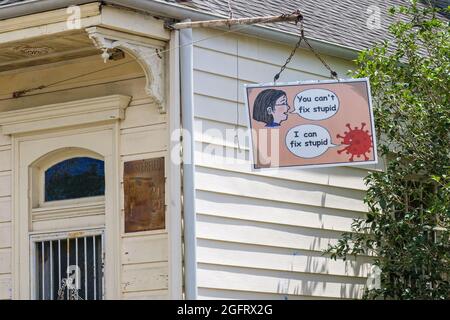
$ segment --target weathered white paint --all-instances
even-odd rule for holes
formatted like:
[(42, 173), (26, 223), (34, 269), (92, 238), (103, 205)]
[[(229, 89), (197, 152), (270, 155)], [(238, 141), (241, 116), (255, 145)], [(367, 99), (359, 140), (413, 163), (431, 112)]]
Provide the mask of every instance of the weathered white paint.
[(11, 198), (9, 197), (1, 197), (0, 200), (0, 222), (9, 222), (11, 219)]
[(123, 292), (147, 291), (158, 290), (162, 290), (167, 289), (168, 285), (168, 269), (167, 262), (160, 262), (156, 263), (146, 263), (130, 265), (125, 265), (123, 269), (122, 288)]
[[(321, 253), (330, 244), (335, 244), (343, 231), (349, 231), (353, 218), (362, 217), (367, 210), (363, 198), (366, 187), (363, 181), (369, 170), (379, 169), (383, 166), (326, 168), (305, 170), (291, 169), (254, 172), (250, 170), (249, 155), (249, 141), (246, 130), (247, 114), (244, 106), (243, 83), (271, 82), (293, 48), (259, 39), (228, 34), (213, 38), (221, 33), (215, 30), (195, 29), (194, 33), (195, 47), (194, 70), (196, 164), (198, 263), (199, 273), (198, 277), (199, 297), (203, 299), (278, 299), (357, 298), (361, 296), (370, 264), (370, 257), (360, 257), (355, 261), (333, 261)], [(300, 49), (281, 77), (280, 82), (314, 79), (325, 79), (329, 73), (311, 52)], [(351, 62), (325, 55), (326, 60), (343, 78), (348, 69), (353, 67)], [(236, 127), (238, 131), (239, 149), (234, 134)], [(217, 153), (212, 156), (208, 154), (212, 149)]]
[(12, 282), (11, 275), (7, 274), (1, 275), (0, 273), (0, 300), (12, 299)]
[(12, 155), (11, 152), (10, 147), (6, 146), (8, 147), (0, 147), (0, 171), (7, 171), (11, 170), (11, 159)]
[[(53, 23), (66, 22), (70, 15), (67, 9), (58, 9), (60, 10), (55, 10), (38, 14), (4, 20), (0, 22), (0, 33), (5, 33), (11, 31), (17, 31), (22, 29), (43, 26), (45, 26)], [(100, 15), (100, 3), (98, 2), (80, 6), (80, 18), (84, 18), (96, 16)]]
[(166, 41), (170, 39), (170, 34), (169, 30), (165, 28), (163, 23), (160, 20), (149, 15), (143, 15), (137, 12), (129, 10), (125, 10), (110, 6), (102, 6), (102, 25), (117, 30), (131, 32), (134, 34), (146, 37), (151, 33), (152, 37), (153, 38)]
[(161, 234), (148, 237), (127, 237), (123, 239), (122, 246), (122, 262), (125, 264), (134, 264), (156, 262), (164, 262), (168, 261), (167, 240), (167, 234)]
[(10, 136), (5, 135), (1, 134), (0, 135), (0, 146), (4, 146), (9, 147), (11, 144), (11, 140)]
[(12, 281), (11, 277), (12, 267), (12, 251), (11, 247), (12, 241), (12, 225), (11, 220), (12, 216), (11, 203), (11, 180), (10, 182), (12, 163), (11, 141), (10, 137), (0, 134), (0, 300), (5, 299), (11, 299), (12, 295)]
[(12, 252), (10, 248), (3, 248), (5, 249), (0, 249), (0, 274), (10, 274), (11, 272), (11, 254)]
[(147, 291), (125, 292), (123, 295), (123, 299), (128, 300), (166, 300), (170, 298), (168, 290), (152, 290), (148, 291), (147, 289)]
[(11, 223), (9, 222), (2, 222), (4, 223), (0, 223), (0, 248), (10, 248), (11, 246), (11, 233), (12, 235), (11, 228)]
[(11, 173), (9, 172), (0, 172), (0, 197), (4, 197), (12, 195), (11, 194)]
[(132, 103), (126, 110), (126, 114), (125, 118), (121, 123), (121, 130), (142, 127), (153, 125), (164, 124), (167, 120), (166, 121), (167, 114), (163, 114), (158, 111), (156, 107), (148, 107), (152, 104), (150, 99), (134, 99)]
[(167, 141), (161, 138), (167, 136), (167, 129), (165, 124), (158, 124), (153, 126), (149, 127), (148, 126), (121, 130), (121, 155), (129, 155), (133, 154), (150, 152), (161, 151), (167, 150)]
[(37, 107), (11, 111), (4, 111), (0, 120), (0, 125), (3, 133), (8, 135), (25, 133), (80, 125), (84, 125), (115, 120), (119, 120), (124, 118), (125, 108), (128, 107), (131, 97), (122, 95), (112, 95), (108, 96), (81, 100), (77, 100), (69, 102)]

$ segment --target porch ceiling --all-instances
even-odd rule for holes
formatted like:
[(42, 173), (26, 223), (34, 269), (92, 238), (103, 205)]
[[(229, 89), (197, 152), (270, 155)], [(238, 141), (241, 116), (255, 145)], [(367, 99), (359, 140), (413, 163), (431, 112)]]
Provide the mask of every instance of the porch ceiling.
[(84, 31), (78, 30), (76, 31), (68, 32), (55, 36), (36, 38), (23, 41), (18, 41), (4, 44), (0, 44), (0, 72), (27, 67), (57, 62), (64, 60), (79, 58), (102, 53), (95, 47), (92, 41)]

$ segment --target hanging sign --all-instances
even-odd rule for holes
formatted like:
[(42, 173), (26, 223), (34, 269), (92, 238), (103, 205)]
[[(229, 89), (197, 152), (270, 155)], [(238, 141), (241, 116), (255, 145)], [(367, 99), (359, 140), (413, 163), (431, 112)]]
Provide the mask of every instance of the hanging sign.
[(263, 85), (246, 85), (246, 98), (252, 146), (252, 164), (254, 169), (286, 167), (323, 167), (356, 165), (377, 163), (376, 145), (369, 81), (366, 77), (361, 79), (314, 81)]

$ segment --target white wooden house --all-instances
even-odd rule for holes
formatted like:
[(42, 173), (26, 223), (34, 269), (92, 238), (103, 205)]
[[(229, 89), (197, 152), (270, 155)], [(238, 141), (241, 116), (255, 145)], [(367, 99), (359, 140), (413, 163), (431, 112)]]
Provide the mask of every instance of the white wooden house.
[[(184, 19), (205, 20), (228, 17), (228, 1), (105, 0), (100, 3), (92, 0), (0, 0), (0, 299), (56, 299), (69, 265), (79, 266), (80, 297), (90, 299), (326, 299), (361, 297), (370, 267), (369, 257), (361, 257), (356, 261), (332, 261), (321, 252), (338, 239), (342, 231), (349, 231), (353, 219), (365, 214), (363, 179), (370, 170), (381, 170), (383, 165), (302, 170), (294, 169), (254, 172), (249, 167), (249, 145), (243, 86), (248, 83), (270, 82), (298, 40), (298, 28), (290, 24), (241, 26), (238, 30), (201, 28), (179, 32), (166, 27)], [(344, 78), (358, 51), (385, 37), (387, 20), (386, 7), (403, 1), (322, 1), (236, 0), (232, 2), (235, 17), (288, 13), (300, 8), (305, 18), (306, 35), (323, 58)], [(139, 195), (145, 194), (140, 183), (164, 198), (157, 228), (126, 228), (127, 202), (139, 203)], [(309, 50), (300, 48), (279, 81), (326, 79), (330, 74)], [(96, 183), (76, 180), (79, 188), (74, 194), (52, 193), (62, 171), (68, 178), (95, 175)], [(193, 125), (193, 135), (183, 134), (184, 154), (190, 151), (188, 143), (193, 140), (195, 166), (180, 166), (180, 127)], [(134, 183), (127, 187), (125, 175), (127, 164), (141, 163), (152, 167), (132, 176)], [(369, 28), (366, 22), (372, 12), (367, 10), (371, 4), (379, 7), (381, 14), (381, 27)], [(163, 190), (148, 185), (146, 172), (163, 171)], [(134, 189), (136, 200), (126, 200), (125, 189)], [(190, 102), (194, 111), (192, 119), (186, 108)], [(148, 159), (164, 158), (158, 165)]]

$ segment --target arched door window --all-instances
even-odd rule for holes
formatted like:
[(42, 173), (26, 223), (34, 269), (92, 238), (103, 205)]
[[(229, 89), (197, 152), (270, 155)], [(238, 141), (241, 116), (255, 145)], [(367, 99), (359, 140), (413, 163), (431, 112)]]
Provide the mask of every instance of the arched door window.
[(91, 197), (104, 195), (105, 190), (104, 167), (104, 161), (88, 157), (75, 157), (60, 162), (52, 166), (45, 171), (44, 201), (46, 202), (62, 200), (66, 200)]

